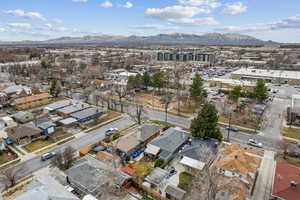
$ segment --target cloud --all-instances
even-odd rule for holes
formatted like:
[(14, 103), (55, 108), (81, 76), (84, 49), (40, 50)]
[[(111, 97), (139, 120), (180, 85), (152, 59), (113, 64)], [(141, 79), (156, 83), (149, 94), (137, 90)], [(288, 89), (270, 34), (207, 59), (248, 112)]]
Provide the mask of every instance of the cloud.
[(190, 26), (194, 26), (209, 25), (216, 25), (220, 23), (217, 21), (212, 17), (203, 17), (201, 18), (185, 18), (173, 19), (169, 19), (169, 23), (170, 22), (177, 24)]
[(7, 25), (11, 27), (20, 28), (31, 29), (32, 28), (31, 24), (27, 23), (7, 23)]
[(210, 13), (210, 9), (198, 7), (190, 6), (184, 6), (176, 5), (178, 6), (173, 6), (162, 8), (148, 8), (145, 13), (147, 15), (156, 18), (162, 19), (167, 21), (173, 24), (176, 24), (190, 26), (212, 25), (215, 25), (219, 23), (212, 17), (194, 17), (200, 14), (208, 14)]
[(193, 6), (202, 6), (206, 7), (211, 8), (213, 9), (221, 6), (221, 3), (216, 0), (179, 0), (179, 3), (184, 5)]
[(146, 24), (144, 25), (133, 25), (129, 26), (130, 29), (143, 30), (153, 30), (166, 31), (175, 30), (179, 28), (175, 26), (168, 26), (156, 24)]
[(247, 11), (248, 7), (241, 2), (235, 2), (237, 3), (227, 4), (226, 3), (225, 7), (223, 11), (225, 14), (229, 14), (234, 15), (243, 13)]
[(46, 26), (46, 27), (50, 29), (53, 28), (53, 25), (49, 23), (44, 25)]
[(0, 27), (0, 32), (7, 32), (7, 29), (3, 28)]
[(40, 13), (36, 12), (24, 12), (26, 11), (19, 9), (15, 9), (17, 10), (10, 10), (4, 11), (4, 13), (9, 14), (11, 14), (16, 16), (25, 17), (23, 18), (38, 19), (44, 21), (46, 21), (46, 18), (41, 15)]
[(64, 22), (62, 21), (64, 20), (57, 18), (52, 20), (54, 21), (54, 22), (59, 24)]
[(263, 23), (249, 24), (238, 26), (227, 26), (216, 29), (215, 28), (216, 31), (231, 32), (256, 32), (267, 31), (272, 30), (272, 31), (276, 30), (289, 29), (300, 29), (300, 14), (299, 14), (292, 17), (268, 23)]
[(176, 5), (177, 6), (173, 6), (162, 8), (148, 8), (145, 13), (146, 15), (157, 18), (163, 19), (167, 19), (167, 20), (171, 19), (188, 18), (194, 17), (196, 15), (202, 13), (208, 14), (210, 11), (206, 9), (197, 7), (186, 6), (182, 6)]
[(112, 7), (114, 5), (109, 1), (105, 1), (101, 3), (100, 6), (106, 8)]
[(126, 8), (132, 8), (133, 6), (134, 5), (130, 2), (126, 2), (123, 6), (122, 4), (121, 7)]

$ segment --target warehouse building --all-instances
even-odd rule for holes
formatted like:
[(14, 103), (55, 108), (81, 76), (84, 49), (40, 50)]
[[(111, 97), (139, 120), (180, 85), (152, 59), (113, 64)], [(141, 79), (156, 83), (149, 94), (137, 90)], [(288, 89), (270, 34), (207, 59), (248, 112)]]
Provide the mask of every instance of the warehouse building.
[(242, 68), (238, 70), (231, 73), (231, 78), (235, 79), (250, 80), (264, 79), (266, 82), (270, 83), (285, 84), (296, 85), (300, 84), (300, 71), (293, 71), (273, 70), (254, 69), (252, 68)]

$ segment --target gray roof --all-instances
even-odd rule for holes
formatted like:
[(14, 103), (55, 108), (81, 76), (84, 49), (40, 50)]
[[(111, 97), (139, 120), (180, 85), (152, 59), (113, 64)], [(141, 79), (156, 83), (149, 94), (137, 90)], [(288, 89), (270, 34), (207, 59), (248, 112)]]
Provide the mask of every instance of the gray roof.
[(204, 147), (205, 148), (209, 148), (213, 154), (217, 154), (219, 146), (219, 142), (218, 142), (215, 140), (206, 139), (208, 140), (199, 139), (196, 139), (191, 141), (191, 143), (184, 146), (182, 151), (181, 151), (180, 155), (191, 158), (195, 160), (198, 160), (205, 163), (206, 161), (207, 156), (206, 156), (201, 153)]
[(153, 169), (151, 173), (147, 176), (146, 175), (145, 181), (146, 181), (152, 184), (157, 186), (163, 181), (165, 177), (168, 173), (169, 172), (161, 168), (157, 167), (154, 169)]
[(25, 90), (25, 92), (29, 91), (27, 92), (31, 93), (31, 89), (29, 87), (20, 85), (13, 85), (7, 88), (2, 91), (3, 92), (7, 94), (14, 93), (18, 93), (24, 90)]
[(182, 189), (172, 185), (168, 185), (165, 191), (165, 192), (173, 197), (176, 197), (177, 200), (181, 200), (184, 199), (184, 195), (186, 194), (186, 191), (182, 190)]
[(66, 173), (68, 176), (71, 183), (78, 187), (87, 191), (90, 193), (93, 193), (99, 183), (101, 183), (100, 181), (108, 177), (106, 171), (109, 167), (103, 163), (102, 162), (90, 157), (91, 156), (86, 156), (76, 161), (75, 165), (71, 168), (66, 171)]
[(71, 118), (67, 118), (59, 121), (61, 123), (65, 125), (67, 125), (71, 124), (75, 122), (76, 122), (78, 121), (74, 118), (70, 117)]
[(20, 111), (16, 113), (13, 115), (13, 118), (17, 120), (18, 121), (23, 122), (27, 122), (33, 120), (34, 118), (33, 114), (28, 112)]
[(174, 128), (170, 128), (163, 132), (162, 132), (160, 136), (150, 142), (149, 144), (159, 147), (161, 150), (160, 154), (159, 152), (159, 157), (161, 157), (165, 159), (166, 160), (168, 160), (179, 148), (181, 146), (186, 142), (188, 138), (188, 134), (185, 132)]
[(15, 200), (80, 200), (75, 195), (67, 191), (64, 187), (64, 186), (59, 183), (53, 178), (49, 176), (40, 176), (32, 181), (26, 188), (26, 192), (16, 198)]
[(162, 126), (155, 124), (145, 124), (141, 125), (138, 129), (138, 131), (137, 136), (139, 141), (144, 141), (151, 137), (152, 136), (159, 131), (162, 130), (163, 126)]
[(54, 103), (50, 104), (45, 107), (45, 109), (47, 109), (51, 111), (59, 109), (64, 107), (69, 106), (76, 103), (76, 101), (71, 99), (67, 100), (64, 100), (58, 101)]
[(96, 107), (90, 107), (92, 108), (88, 108), (81, 111), (76, 112), (72, 114), (71, 113), (71, 117), (75, 118), (79, 120), (84, 119), (88, 117), (92, 116), (98, 113), (102, 113), (104, 111), (100, 108)]
[(78, 104), (74, 104), (60, 109), (57, 111), (65, 114), (69, 114), (85, 109), (91, 106), (87, 105), (89, 104), (81, 103), (76, 103)]
[(50, 127), (55, 126), (57, 125), (52, 122), (48, 121), (49, 122), (45, 122), (38, 125), (38, 128), (45, 129), (49, 128)]

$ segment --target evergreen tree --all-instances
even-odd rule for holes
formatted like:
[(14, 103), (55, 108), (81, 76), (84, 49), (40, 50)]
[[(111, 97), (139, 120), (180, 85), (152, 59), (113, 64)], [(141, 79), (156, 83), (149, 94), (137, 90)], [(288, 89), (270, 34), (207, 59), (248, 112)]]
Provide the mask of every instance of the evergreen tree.
[(151, 77), (148, 72), (145, 72), (142, 77), (143, 83), (143, 84), (147, 89), (151, 84)]
[(207, 97), (207, 93), (206, 92), (203, 88), (203, 81), (198, 73), (196, 73), (195, 78), (194, 77), (193, 82), (190, 88), (189, 93), (190, 91), (190, 96), (194, 98), (200, 98)]
[(192, 134), (194, 138), (212, 138), (216, 139), (220, 141), (222, 140), (223, 136), (218, 126), (218, 116), (217, 111), (214, 105), (212, 104), (206, 103), (198, 114), (198, 116), (192, 120), (190, 128)]
[(50, 94), (55, 97), (57, 97), (61, 91), (61, 87), (59, 81), (55, 79), (53, 79), (50, 84)]
[(231, 92), (230, 90), (229, 97), (230, 99), (236, 102), (238, 101), (241, 95), (241, 90), (242, 90), (241, 86), (236, 86), (236, 88), (235, 86)]
[(158, 88), (159, 92), (160, 90), (160, 89), (164, 87), (166, 83), (166, 74), (167, 73), (163, 72), (159, 71), (161, 72), (156, 72), (152, 77), (152, 86), (156, 88)]
[(256, 83), (256, 85), (253, 91), (254, 97), (260, 102), (268, 98), (267, 90), (268, 90), (265, 84), (265, 81), (262, 79), (258, 79)]

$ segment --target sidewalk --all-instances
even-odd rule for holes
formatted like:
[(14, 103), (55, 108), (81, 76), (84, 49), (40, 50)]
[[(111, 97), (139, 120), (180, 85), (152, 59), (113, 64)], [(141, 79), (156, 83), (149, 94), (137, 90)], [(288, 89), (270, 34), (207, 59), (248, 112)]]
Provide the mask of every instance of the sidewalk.
[(271, 151), (265, 151), (263, 159), (261, 165), (259, 169), (259, 173), (257, 178), (253, 194), (253, 200), (269, 200), (271, 193), (273, 183), (273, 179), (274, 175), (276, 162), (274, 161), (275, 152)]

